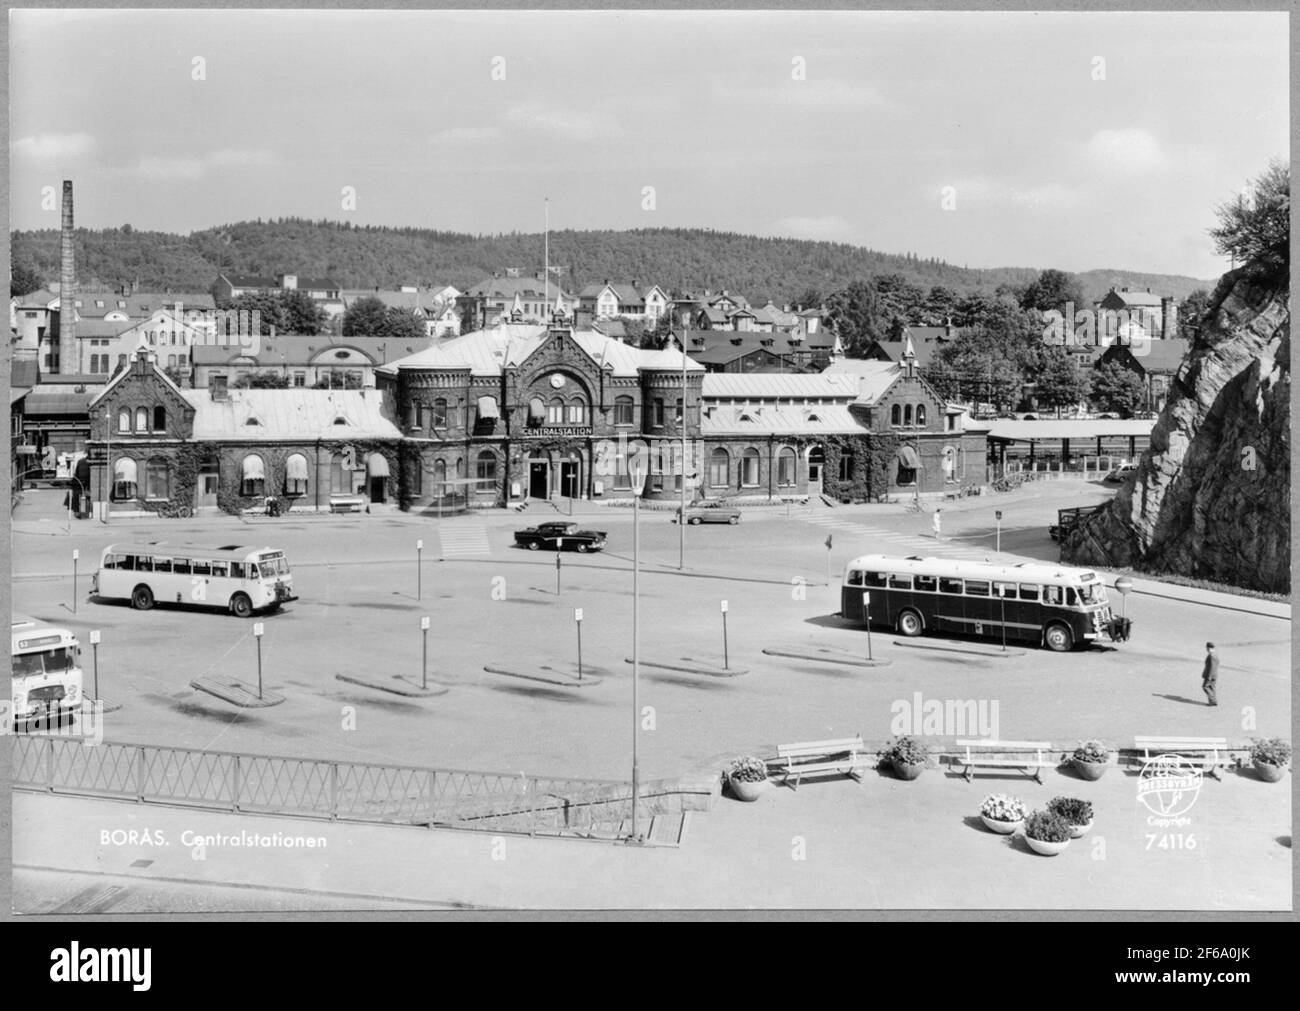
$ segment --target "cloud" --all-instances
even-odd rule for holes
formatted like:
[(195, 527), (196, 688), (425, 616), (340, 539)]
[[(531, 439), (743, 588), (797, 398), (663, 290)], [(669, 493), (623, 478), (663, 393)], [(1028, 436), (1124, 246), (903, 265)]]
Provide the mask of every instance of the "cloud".
[(612, 139), (622, 134), (617, 122), (612, 116), (599, 111), (570, 109), (550, 107), (538, 102), (524, 102), (511, 107), (502, 116), (503, 124), (513, 129), (537, 132), (575, 141), (592, 141), (598, 139)]
[(13, 151), (15, 158), (36, 163), (44, 163), (71, 158), (83, 157), (93, 152), (96, 147), (95, 137), (87, 133), (80, 132), (64, 134), (39, 134), (23, 137), (13, 142)]
[(196, 179), (204, 175), (205, 165), (201, 159), (192, 157), (170, 158), (148, 156), (140, 159), (135, 168), (135, 173), (145, 178), (155, 180), (188, 179)]
[(1159, 170), (1169, 166), (1170, 159), (1155, 136), (1140, 128), (1106, 129), (1096, 131), (1084, 146), (1084, 154), (1093, 169), (1114, 174), (1140, 174)]
[(952, 181), (941, 181), (926, 188), (927, 199), (933, 199), (938, 206), (951, 186), (958, 209), (963, 203), (992, 204), (1007, 206), (1015, 205), (1043, 210), (1070, 208), (1079, 204), (1080, 195), (1076, 189), (1059, 183), (1031, 184), (1010, 184), (981, 175)]
[(158, 181), (199, 179), (214, 170), (260, 169), (272, 167), (278, 163), (278, 158), (273, 152), (263, 149), (245, 149), (223, 148), (205, 154), (179, 157), (148, 156), (141, 158), (129, 172), (146, 179)]
[(852, 234), (852, 227), (848, 221), (841, 216), (830, 215), (828, 216), (789, 216), (781, 218), (770, 225), (769, 230), (773, 234), (795, 238), (825, 241), (850, 241)]
[(499, 128), (490, 126), (480, 127), (453, 127), (440, 130), (434, 133), (431, 139), (434, 144), (454, 144), (481, 143), (497, 139), (502, 136), (502, 132)]
[(214, 168), (266, 168), (278, 164), (278, 157), (272, 152), (265, 149), (235, 149), (227, 148), (212, 152), (206, 159), (207, 165)]
[(889, 104), (873, 84), (818, 77), (811, 70), (807, 79), (801, 80), (791, 79), (778, 84), (756, 85), (741, 85), (721, 84), (714, 89), (717, 99), (728, 106), (770, 108), (778, 106), (801, 110), (821, 110), (840, 113), (885, 107)]

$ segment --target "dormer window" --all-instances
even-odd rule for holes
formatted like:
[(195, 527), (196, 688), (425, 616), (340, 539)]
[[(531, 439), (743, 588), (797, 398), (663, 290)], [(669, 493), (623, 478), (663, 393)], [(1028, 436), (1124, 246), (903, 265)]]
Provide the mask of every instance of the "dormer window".
[(259, 426), (261, 423), (257, 417), (253, 416), (249, 416), (245, 422), (245, 426)]
[(347, 419), (341, 415), (337, 415), (333, 421), (332, 424), (336, 426), (347, 425), (348, 423)]

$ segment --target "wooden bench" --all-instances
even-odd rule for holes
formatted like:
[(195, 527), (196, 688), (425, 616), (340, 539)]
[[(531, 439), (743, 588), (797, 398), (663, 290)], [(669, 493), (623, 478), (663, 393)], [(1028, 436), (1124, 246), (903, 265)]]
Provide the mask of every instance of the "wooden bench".
[(779, 745), (777, 749), (778, 758), (766, 760), (770, 774), (783, 776), (783, 782), (795, 790), (803, 777), (833, 774), (845, 775), (861, 783), (859, 770), (872, 764), (871, 757), (864, 754), (864, 746), (861, 736), (851, 738), (826, 740)]
[(1134, 749), (1143, 752), (1139, 761), (1143, 764), (1160, 755), (1175, 754), (1181, 757), (1189, 756), (1199, 758), (1202, 771), (1216, 779), (1221, 779), (1217, 770), (1226, 767), (1227, 759), (1221, 758), (1220, 753), (1227, 750), (1227, 740), (1222, 738), (1175, 737), (1155, 736), (1135, 736)]
[[(964, 759), (958, 757), (956, 763), (964, 766), (963, 776), (971, 783), (975, 768), (1007, 768), (1023, 770), (1041, 784), (1041, 772), (1043, 768), (1055, 768), (1059, 763), (1055, 758), (1044, 758), (1044, 754), (1051, 751), (1051, 743), (1045, 742), (1006, 741), (980, 739), (976, 740), (957, 740), (956, 745), (965, 749)], [(1025, 752), (1023, 757), (1004, 758), (996, 756), (1011, 752)]]

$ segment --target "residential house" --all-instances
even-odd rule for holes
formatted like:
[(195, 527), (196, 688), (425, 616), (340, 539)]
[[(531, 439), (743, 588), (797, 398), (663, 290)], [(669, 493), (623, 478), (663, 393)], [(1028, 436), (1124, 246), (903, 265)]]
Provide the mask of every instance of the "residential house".
[(471, 329), (491, 328), (501, 323), (541, 323), (550, 319), (557, 311), (565, 315), (572, 315), (578, 300), (565, 291), (556, 280), (546, 281), (544, 273), (539, 271), (531, 277), (524, 277), (512, 269), (506, 275), (486, 279), (471, 287), (468, 292), (456, 300), (463, 320), (467, 314), (474, 325)]
[(1167, 338), (1140, 343), (1136, 345), (1116, 344), (1104, 349), (1095, 361), (1095, 368), (1114, 362), (1133, 372), (1141, 379), (1146, 392), (1145, 411), (1156, 412), (1162, 410), (1168, 398), (1169, 387), (1189, 353), (1190, 341), (1178, 338)]
[(434, 288), (411, 285), (396, 290), (372, 289), (351, 289), (342, 291), (342, 298), (345, 310), (349, 309), (358, 301), (365, 298), (376, 298), (388, 308), (399, 308), (409, 311), (425, 324), (427, 337), (438, 338), (459, 335), (461, 322), (456, 307), (456, 301), (463, 294), (453, 286)]
[(578, 293), (578, 310), (589, 312), (594, 320), (605, 320), (620, 317), (643, 320), (649, 325), (655, 324), (665, 311), (669, 301), (667, 294), (657, 285), (645, 287), (635, 280), (629, 283), (612, 283), (607, 279), (601, 283), (588, 285)]
[(271, 276), (257, 275), (228, 275), (223, 273), (219, 275), (213, 288), (219, 300), (225, 301), (252, 294), (275, 294), (285, 291), (300, 291), (308, 295), (331, 319), (341, 314), (345, 309), (341, 288), (333, 279), (300, 277), (295, 274), (283, 274)]
[(197, 346), (193, 350), (194, 387), (200, 389), (221, 386), (233, 387), (242, 380), (256, 374), (269, 373), (285, 379), (291, 388), (327, 388), (354, 389), (375, 387), (375, 369), (389, 362), (414, 354), (429, 346), (429, 340), (397, 340), (389, 337), (281, 334), (261, 338), (253, 345), (236, 338)]
[[(1151, 340), (1176, 338), (1178, 331), (1176, 301), (1171, 297), (1152, 293), (1151, 288), (1112, 287), (1106, 295), (1095, 304), (1100, 320), (1109, 321), (1105, 327), (1098, 326), (1098, 343), (1110, 343), (1119, 336), (1119, 328), (1129, 323), (1126, 337), (1130, 340), (1136, 335), (1133, 326), (1141, 327), (1141, 336)], [(1103, 335), (1109, 336), (1112, 340), (1103, 340)]]
[(809, 339), (796, 332), (785, 334), (776, 332), (698, 329), (679, 331), (673, 335), (679, 347), (685, 342), (687, 354), (711, 372), (743, 373), (754, 372), (815, 372), (823, 370), (842, 350), (834, 336), (825, 332)]

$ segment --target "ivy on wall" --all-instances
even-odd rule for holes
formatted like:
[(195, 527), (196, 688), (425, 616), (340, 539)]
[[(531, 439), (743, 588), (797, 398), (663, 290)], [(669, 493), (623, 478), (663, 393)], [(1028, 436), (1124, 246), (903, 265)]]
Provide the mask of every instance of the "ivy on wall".
[[(844, 502), (882, 501), (887, 495), (900, 443), (899, 436), (886, 432), (866, 436), (832, 435), (824, 438), (825, 465), (823, 473), (823, 488), (827, 494)], [(842, 458), (849, 456), (852, 462), (845, 480), (840, 479)]]

